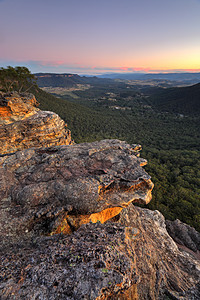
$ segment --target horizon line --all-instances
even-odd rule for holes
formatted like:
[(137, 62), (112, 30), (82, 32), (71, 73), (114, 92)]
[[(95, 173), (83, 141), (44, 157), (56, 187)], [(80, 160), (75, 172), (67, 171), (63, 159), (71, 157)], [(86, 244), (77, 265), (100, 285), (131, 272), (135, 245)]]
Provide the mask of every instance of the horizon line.
[(200, 68), (176, 68), (170, 69), (160, 68), (154, 69), (150, 67), (126, 67), (122, 66), (114, 67), (84, 65), (79, 63), (67, 63), (60, 61), (38, 61), (32, 60), (22, 61), (6, 60), (0, 59), (0, 66), (3, 67), (13, 66), (11, 67), (22, 66), (27, 67), (33, 73), (57, 73), (61, 74), (66, 73), (87, 75), (91, 75), (116, 74), (149, 74), (154, 73), (152, 74), (167, 73), (200, 73)]

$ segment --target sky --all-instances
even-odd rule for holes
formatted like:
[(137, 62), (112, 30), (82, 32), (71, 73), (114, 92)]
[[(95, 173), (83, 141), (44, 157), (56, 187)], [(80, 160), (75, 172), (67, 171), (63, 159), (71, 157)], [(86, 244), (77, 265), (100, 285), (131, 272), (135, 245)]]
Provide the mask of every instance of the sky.
[(26, 66), (33, 72), (52, 72), (63, 73), (96, 74), (118, 72), (163, 72), (200, 71), (200, 0), (95, 0), (0, 0), (0, 66)]

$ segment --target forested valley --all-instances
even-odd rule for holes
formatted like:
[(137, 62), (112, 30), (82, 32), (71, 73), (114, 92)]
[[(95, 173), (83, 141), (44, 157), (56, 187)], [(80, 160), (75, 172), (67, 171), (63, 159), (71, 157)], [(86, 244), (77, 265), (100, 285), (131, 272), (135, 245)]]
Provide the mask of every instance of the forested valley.
[[(143, 149), (140, 155), (148, 160), (148, 164), (145, 168), (151, 176), (155, 186), (153, 192), (153, 198), (147, 208), (156, 209), (162, 212), (167, 219), (173, 220), (178, 218), (182, 221), (187, 223), (200, 231), (200, 129), (200, 118), (198, 114), (198, 108), (193, 105), (194, 101), (188, 97), (188, 102), (191, 101), (191, 108), (187, 115), (183, 104), (184, 114), (173, 110), (173, 106), (171, 105), (168, 112), (162, 96), (162, 102), (163, 110), (157, 105), (158, 99), (158, 94), (162, 93), (162, 89), (158, 87), (146, 86), (132, 86), (120, 81), (116, 81), (112, 83), (109, 81), (107, 85), (103, 84), (92, 86), (88, 89), (84, 90), (67, 91), (61, 95), (55, 89), (54, 96), (40, 89), (34, 89), (33, 91), (37, 99), (40, 103), (40, 108), (44, 110), (51, 110), (59, 114), (66, 122), (72, 132), (72, 137), (76, 143), (93, 141), (110, 138), (125, 140), (130, 143), (136, 143), (141, 144)], [(163, 93), (167, 94), (166, 90), (163, 89)], [(186, 101), (183, 90), (183, 99)], [(172, 102), (177, 100), (172, 97)]]

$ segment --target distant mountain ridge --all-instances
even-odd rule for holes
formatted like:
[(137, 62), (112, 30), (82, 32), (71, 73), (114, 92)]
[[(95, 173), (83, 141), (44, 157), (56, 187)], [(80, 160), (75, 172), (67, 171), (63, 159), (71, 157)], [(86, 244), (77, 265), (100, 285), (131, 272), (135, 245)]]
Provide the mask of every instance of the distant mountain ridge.
[(48, 73), (37, 73), (33, 75), (35, 75), (37, 79), (37, 83), (39, 87), (51, 87), (49, 86), (56, 87), (72, 87), (82, 83), (81, 77), (79, 75), (75, 74), (65, 73), (67, 74)]
[(193, 84), (191, 83), (196, 83), (200, 82), (200, 72), (198, 73), (192, 73), (189, 72), (185, 73), (109, 73), (96, 76), (99, 78), (124, 79), (125, 80), (164, 80), (179, 81), (183, 81)]
[(67, 88), (76, 87), (78, 83), (79, 84), (96, 84), (105, 82), (112, 81), (111, 79), (99, 78), (95, 76), (91, 77), (82, 76), (82, 77), (77, 74), (65, 73), (60, 74), (58, 73), (36, 73), (34, 74), (37, 79), (37, 83), (39, 87), (60, 87)]

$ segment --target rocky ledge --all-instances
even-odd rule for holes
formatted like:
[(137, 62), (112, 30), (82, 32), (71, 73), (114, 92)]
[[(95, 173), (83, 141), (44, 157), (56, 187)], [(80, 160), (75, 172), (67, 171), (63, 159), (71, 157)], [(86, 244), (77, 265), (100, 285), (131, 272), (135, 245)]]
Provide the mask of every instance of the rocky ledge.
[(1, 92), (0, 95), (0, 155), (34, 147), (39, 148), (39, 147), (59, 145), (68, 145), (72, 143), (71, 134), (65, 123), (57, 114), (46, 111), (41, 111), (36, 107), (38, 104), (35, 98), (32, 94), (19, 94), (14, 92), (7, 94)]
[(102, 223), (118, 214), (123, 208), (128, 206), (131, 202), (148, 203), (151, 199), (151, 191), (153, 187), (150, 177), (142, 167), (147, 161), (136, 156), (139, 146), (135, 145), (131, 146), (124, 142), (116, 140), (105, 140), (98, 142), (81, 144), (37, 149), (31, 149), (17, 152), (12, 155), (6, 155), (0, 158), (0, 179), (1, 184), (0, 197), (1, 201), (0, 220), (0, 236), (21, 237), (26, 234), (34, 232), (49, 234), (56, 233), (70, 233), (82, 224), (92, 221), (92, 222), (101, 221)]
[(147, 161), (139, 157), (140, 146), (116, 140), (106, 140), (99, 142), (67, 146), (58, 146), (47, 148), (29, 149), (0, 157), (0, 233), (1, 237), (0, 253), (1, 257), (0, 290), (1, 299), (28, 299), (103, 300), (178, 299), (196, 300), (200, 298), (200, 266), (199, 262), (192, 253), (180, 250), (166, 230), (165, 219), (159, 212), (134, 207), (133, 203), (148, 203), (151, 199), (151, 191), (153, 187), (150, 177), (143, 168)]

